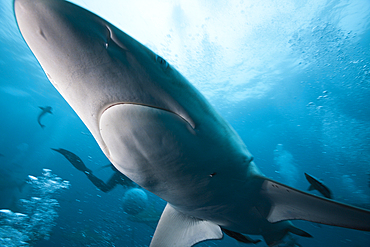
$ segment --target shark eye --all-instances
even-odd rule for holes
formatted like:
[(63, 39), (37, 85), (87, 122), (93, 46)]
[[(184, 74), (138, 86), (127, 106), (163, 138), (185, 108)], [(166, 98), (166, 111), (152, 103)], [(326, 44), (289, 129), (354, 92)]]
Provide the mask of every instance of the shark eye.
[(161, 57), (157, 55), (156, 56), (156, 60), (160, 65), (163, 69), (166, 69), (168, 66), (169, 65), (166, 60)]

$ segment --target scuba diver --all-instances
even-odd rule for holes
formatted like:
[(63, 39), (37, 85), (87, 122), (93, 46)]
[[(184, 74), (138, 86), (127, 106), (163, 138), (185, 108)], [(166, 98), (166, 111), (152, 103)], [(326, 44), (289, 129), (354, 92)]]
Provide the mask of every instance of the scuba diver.
[(109, 192), (118, 185), (122, 185), (126, 190), (121, 202), (123, 202), (122, 207), (125, 213), (129, 215), (128, 219), (132, 221), (144, 223), (153, 228), (152, 224), (156, 224), (158, 221), (162, 212), (157, 210), (154, 206), (154, 204), (148, 205), (149, 199), (145, 191), (142, 189), (135, 183), (119, 171), (111, 164), (103, 167), (111, 167), (114, 173), (106, 183), (94, 175), (90, 169), (86, 167), (82, 160), (75, 154), (67, 150), (61, 148), (57, 149), (51, 148), (53, 150), (61, 154), (78, 170), (84, 173), (87, 177), (97, 188), (103, 192)]
[(94, 175), (91, 170), (87, 168), (81, 159), (75, 154), (67, 150), (61, 148), (57, 149), (50, 148), (53, 150), (63, 155), (76, 169), (85, 173), (87, 177), (97, 188), (103, 192), (109, 192), (119, 184), (125, 187), (130, 188), (137, 188), (138, 186), (131, 180), (120, 172), (111, 164), (107, 165), (107, 166), (111, 167), (114, 173), (108, 181), (107, 183), (106, 183)]

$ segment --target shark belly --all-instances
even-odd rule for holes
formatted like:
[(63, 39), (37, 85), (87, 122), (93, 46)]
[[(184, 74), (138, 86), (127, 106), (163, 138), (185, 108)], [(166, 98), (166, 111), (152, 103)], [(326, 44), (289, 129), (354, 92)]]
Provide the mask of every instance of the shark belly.
[[(251, 157), (239, 146), (230, 141), (230, 136), (226, 139), (222, 139), (218, 132), (212, 132), (212, 125), (204, 126), (193, 129), (186, 121), (179, 116), (171, 112), (153, 107), (133, 104), (117, 104), (104, 111), (100, 119), (100, 129), (102, 138), (107, 146), (111, 162), (122, 172), (135, 182), (169, 202), (177, 210), (193, 216), (212, 221), (218, 224), (235, 228), (231, 222), (240, 220), (241, 214), (230, 214), (230, 211), (235, 210), (242, 200), (249, 200), (245, 197), (246, 187), (253, 191), (250, 186), (247, 186)], [(246, 203), (243, 203), (243, 208), (239, 210), (247, 217)], [(234, 207), (229, 207), (232, 202), (236, 203)], [(207, 131), (202, 130), (207, 127)]]

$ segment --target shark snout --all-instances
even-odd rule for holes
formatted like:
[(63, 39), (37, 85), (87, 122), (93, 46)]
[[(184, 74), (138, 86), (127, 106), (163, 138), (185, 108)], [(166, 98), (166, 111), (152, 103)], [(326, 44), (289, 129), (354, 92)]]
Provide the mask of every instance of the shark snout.
[(101, 116), (108, 108), (118, 104), (142, 105), (167, 111), (179, 116), (195, 128), (196, 122), (189, 112), (193, 110), (188, 102), (194, 95), (187, 95), (189, 85), (186, 79), (162, 58), (137, 41), (108, 22), (93, 14), (69, 2), (58, 0), (15, 0), (14, 5), (15, 13), (19, 28), (24, 38), (45, 72), (46, 76), (86, 125), (101, 146), (105, 146), (101, 137), (99, 129), (99, 124)]

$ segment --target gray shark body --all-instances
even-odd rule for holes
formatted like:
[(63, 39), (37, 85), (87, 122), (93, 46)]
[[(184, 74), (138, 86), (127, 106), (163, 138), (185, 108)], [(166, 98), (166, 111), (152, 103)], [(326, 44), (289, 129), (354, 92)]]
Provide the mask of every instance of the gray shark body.
[(153, 237), (151, 246), (191, 246), (206, 239), (219, 239), (223, 237), (222, 229), (226, 229), (230, 235), (240, 237), (239, 233), (263, 236), (269, 245), (276, 243), (289, 231), (305, 237), (310, 235), (294, 227), (289, 219), (301, 219), (326, 224), (370, 231), (370, 212), (311, 195), (273, 181), (263, 176), (254, 163), (253, 158), (239, 136), (194, 87), (176, 70), (163, 59), (138, 42), (103, 19), (73, 4), (58, 0), (16, 0), (14, 5), (17, 21), (22, 35), (40, 63), (51, 82), (71, 106), (89, 129), (104, 153), (116, 168), (135, 182), (168, 202)]

